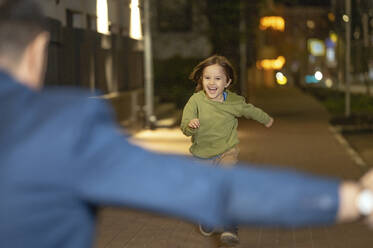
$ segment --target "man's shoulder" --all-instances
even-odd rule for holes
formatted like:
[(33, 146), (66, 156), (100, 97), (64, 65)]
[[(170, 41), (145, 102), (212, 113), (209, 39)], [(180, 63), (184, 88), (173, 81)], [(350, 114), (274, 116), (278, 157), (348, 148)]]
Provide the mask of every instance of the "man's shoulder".
[(100, 98), (99, 92), (92, 93), (88, 91), (82, 89), (72, 88), (48, 88), (42, 91), (39, 98), (40, 104), (48, 103), (52, 105), (46, 107), (50, 107), (52, 106), (60, 108), (76, 108), (77, 111), (81, 111), (86, 108), (91, 109), (97, 108), (97, 105), (105, 105), (105, 101)]
[(95, 118), (92, 116), (97, 116), (103, 113), (113, 116), (113, 111), (105, 100), (101, 99), (97, 94), (92, 94), (91, 92), (83, 90), (71, 88), (47, 88), (35, 96), (34, 103), (30, 110), (39, 118), (60, 125), (63, 121), (67, 127), (70, 124), (77, 126), (85, 120)]
[[(91, 128), (98, 123), (114, 123), (113, 112), (105, 101), (91, 97), (91, 94), (84, 91), (71, 89), (46, 89), (40, 92), (30, 91), (24, 88), (19, 88), (14, 94), (3, 101), (3, 103), (7, 103), (8, 108), (3, 108), (1, 112), (3, 117), (0, 120), (1, 133), (0, 131), (0, 145), (7, 144), (7, 151), (14, 151), (18, 152), (22, 149), (22, 153), (29, 155), (33, 153), (38, 154), (43, 152), (52, 153), (64, 149), (76, 145), (79, 141), (80, 137), (87, 129)], [(23, 140), (22, 145), (17, 141)]]
[(47, 87), (40, 92), (40, 100), (43, 101), (52, 101), (56, 103), (66, 103), (70, 101), (74, 102), (76, 101), (80, 101), (84, 99), (86, 99), (98, 97), (98, 93), (92, 93), (88, 91), (82, 89), (69, 87)]
[(32, 131), (39, 134), (37, 139), (41, 139), (47, 135), (53, 135), (54, 139), (64, 140), (64, 142), (56, 142), (60, 146), (71, 144), (77, 141), (81, 134), (86, 130), (92, 127), (98, 123), (107, 122), (115, 122), (114, 113), (107, 102), (89, 92), (82, 90), (70, 88), (53, 88), (49, 89), (46, 89), (36, 95), (34, 100), (35, 104), (29, 108), (30, 112), (33, 116), (33, 120), (29, 121), (30, 126), (25, 128), (28, 129), (36, 124), (42, 126), (43, 128)]

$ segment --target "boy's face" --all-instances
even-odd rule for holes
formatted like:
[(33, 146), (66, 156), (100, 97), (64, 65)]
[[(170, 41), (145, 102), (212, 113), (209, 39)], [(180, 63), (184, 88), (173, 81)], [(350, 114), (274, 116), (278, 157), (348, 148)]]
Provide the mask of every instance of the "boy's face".
[(225, 88), (228, 87), (231, 82), (231, 79), (228, 79), (223, 68), (219, 65), (217, 64), (213, 64), (215, 65), (211, 65), (204, 68), (202, 78), (202, 85), (207, 97), (212, 100), (215, 101), (223, 102), (224, 96), (223, 98), (223, 93)]

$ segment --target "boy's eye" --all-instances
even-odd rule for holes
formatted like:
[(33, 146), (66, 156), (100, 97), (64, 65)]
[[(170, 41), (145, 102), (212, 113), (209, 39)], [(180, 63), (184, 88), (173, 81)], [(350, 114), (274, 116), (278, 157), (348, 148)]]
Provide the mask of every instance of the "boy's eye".
[(216, 80), (220, 80), (222, 78), (218, 77), (217, 76)]

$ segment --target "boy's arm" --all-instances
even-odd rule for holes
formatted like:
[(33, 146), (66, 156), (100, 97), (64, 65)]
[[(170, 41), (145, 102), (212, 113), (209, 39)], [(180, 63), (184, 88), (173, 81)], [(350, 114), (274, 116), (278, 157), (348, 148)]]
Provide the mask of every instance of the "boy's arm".
[(273, 122), (273, 118), (269, 116), (269, 115), (259, 108), (258, 108), (251, 104), (245, 103), (244, 103), (242, 107), (242, 114), (245, 118), (249, 119), (253, 119), (259, 122), (268, 127), (270, 127)]
[(189, 127), (188, 125), (191, 120), (194, 119), (198, 118), (198, 113), (197, 104), (193, 100), (191, 97), (184, 108), (182, 118), (180, 127), (183, 133), (187, 136), (191, 136), (196, 133), (198, 129)]

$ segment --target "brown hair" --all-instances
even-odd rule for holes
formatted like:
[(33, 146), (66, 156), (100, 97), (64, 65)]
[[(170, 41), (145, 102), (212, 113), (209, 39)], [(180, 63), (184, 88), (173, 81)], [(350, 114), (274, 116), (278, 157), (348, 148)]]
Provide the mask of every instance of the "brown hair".
[(231, 86), (232, 85), (235, 79), (235, 72), (233, 67), (226, 57), (217, 55), (212, 55), (214, 56), (209, 57), (201, 62), (195, 67), (194, 68), (189, 76), (189, 79), (193, 81), (197, 84), (195, 90), (195, 92), (202, 90), (202, 82), (203, 70), (208, 66), (217, 64), (221, 66), (224, 70), (226, 76), (229, 81), (230, 78), (231, 82)]
[(28, 44), (39, 34), (47, 29), (45, 16), (40, 5), (34, 0), (0, 0), (0, 55), (5, 57), (6, 56), (15, 61), (19, 60)]

